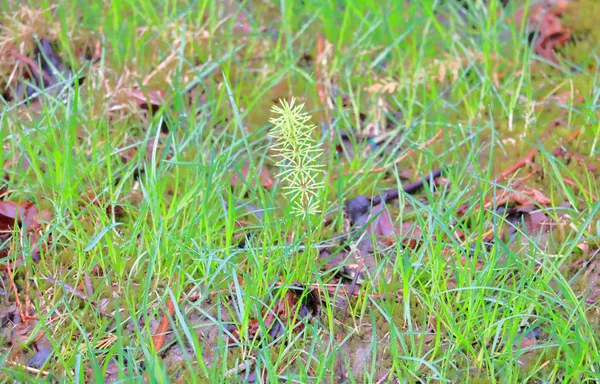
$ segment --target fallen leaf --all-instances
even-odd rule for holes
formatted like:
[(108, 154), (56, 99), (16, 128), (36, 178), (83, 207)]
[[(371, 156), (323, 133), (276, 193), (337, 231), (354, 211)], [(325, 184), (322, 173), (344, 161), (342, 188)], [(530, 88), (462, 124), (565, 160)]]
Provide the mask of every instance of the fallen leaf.
[[(395, 236), (396, 232), (388, 211), (383, 204), (379, 204), (372, 208), (372, 216), (375, 217), (371, 225), (368, 230), (368, 232), (372, 233), (377, 237), (382, 237), (391, 240)], [(394, 241), (390, 241), (390, 243), (394, 243)]]
[[(153, 90), (143, 91), (139, 89), (129, 90), (126, 89), (122, 92), (127, 96), (131, 98), (136, 106), (140, 108), (144, 113), (155, 114), (165, 102), (166, 92), (159, 90)], [(169, 132), (168, 115), (165, 114), (163, 119), (161, 121), (160, 129), (162, 134), (168, 134)]]
[[(39, 40), (32, 59), (23, 55), (15, 50), (11, 51), (12, 55), (17, 59), (26, 64), (28, 69), (23, 75), (24, 81), (17, 86), (16, 95), (15, 95), (18, 100), (34, 96), (37, 92), (42, 92), (54, 95), (60, 92), (67, 86), (72, 85), (74, 76), (70, 68), (66, 66), (56, 52), (52, 43), (46, 37)], [(84, 78), (80, 76), (79, 85), (83, 82)]]
[(4, 164), (4, 169), (5, 171), (9, 170), (12, 166), (16, 164), (18, 167), (20, 171), (25, 172), (28, 170), (31, 164), (28, 157), (17, 152), (13, 158), (8, 161)]
[(508, 189), (502, 190), (495, 201), (490, 199), (484, 206), (487, 209), (492, 209), (496, 207), (507, 205), (515, 205), (523, 207), (532, 205), (547, 206), (551, 205), (551, 200), (540, 191), (534, 188), (521, 184), (517, 184)]
[[(571, 35), (570, 30), (564, 26), (560, 20), (560, 16), (564, 11), (565, 6), (555, 6), (545, 3), (536, 3), (527, 10), (527, 26), (531, 37), (537, 34), (536, 40), (533, 43), (535, 53), (544, 58), (555, 63), (559, 63), (555, 52), (555, 48), (566, 43), (569, 39)], [(522, 20), (526, 10), (522, 9), (515, 14), (515, 19), (517, 26), (521, 26)]]
[(162, 105), (165, 99), (166, 92), (157, 90), (151, 90), (144, 92), (138, 89), (132, 90), (134, 91), (128, 90), (124, 91), (135, 103), (140, 109), (151, 111), (152, 113), (156, 113)]
[(233, 0), (220, 0), (221, 3), (225, 4), (225, 18), (231, 18), (235, 17), (233, 28), (233, 34), (250, 34), (252, 31), (252, 27), (249, 22), (249, 19), (246, 13), (238, 3), (237, 1)]
[(365, 196), (359, 195), (351, 200), (344, 202), (344, 212), (347, 216), (349, 220), (351, 226), (360, 225), (358, 221), (367, 214), (368, 214), (371, 207), (371, 200)]
[(22, 323), (20, 318), (19, 321), (12, 329), (11, 336), (10, 340), (13, 347), (24, 348), (27, 344), (32, 330), (32, 326), (28, 325), (24, 322)]
[(42, 336), (40, 340), (36, 341), (35, 346), (37, 350), (34, 356), (28, 361), (27, 365), (33, 368), (38, 369), (42, 367), (52, 354), (53, 350), (52, 346), (46, 336)]
[(570, 31), (564, 27), (558, 17), (558, 12), (550, 11), (544, 14), (543, 20), (539, 28), (539, 34), (534, 47), (535, 52), (539, 55), (557, 64), (558, 60), (554, 50), (558, 46), (563, 45), (570, 39)]
[(406, 247), (412, 249), (416, 249), (422, 241), (422, 231), (418, 225), (418, 224), (411, 222), (403, 222), (398, 232), (399, 236), (402, 238), (402, 244)]
[[(255, 180), (254, 173), (250, 173), (250, 169), (248, 167), (244, 166), (241, 171), (241, 176), (237, 169), (230, 179), (230, 186), (233, 188), (240, 186), (248, 182), (252, 189), (255, 185)], [(258, 179), (262, 187), (267, 188), (271, 188), (274, 184), (274, 180), (269, 170), (265, 168), (261, 168), (259, 171)], [(247, 181), (250, 175), (251, 180)]]
[[(9, 237), (16, 224), (21, 230), (25, 232), (29, 239), (29, 242), (33, 247), (30, 253), (35, 260), (39, 259), (40, 245), (38, 243), (39, 237), (39, 233), (42, 229), (43, 222), (48, 222), (52, 220), (52, 214), (48, 211), (44, 210), (40, 213), (36, 205), (30, 202), (18, 203), (11, 201), (0, 201), (0, 238), (4, 240)], [(7, 250), (1, 250), (0, 254), (6, 254)], [(51, 239), (48, 235), (47, 242)], [(42, 245), (47, 246), (47, 243)]]
[(521, 330), (517, 333), (520, 335), (519, 339), (513, 344), (513, 348), (519, 350), (517, 349), (522, 349), (527, 350), (526, 354), (534, 351), (530, 348), (536, 344), (537, 340), (541, 337), (542, 333), (541, 328), (537, 327), (523, 335), (523, 330)]
[[(347, 215), (351, 217), (352, 225), (359, 228), (366, 225), (366, 233), (362, 238), (360, 246), (363, 251), (367, 252), (372, 250), (372, 246), (371, 242), (373, 235), (382, 245), (389, 246), (395, 244), (400, 240), (403, 245), (409, 248), (416, 248), (423, 233), (416, 223), (410, 222), (405, 222), (401, 224), (395, 224), (392, 220), (387, 209), (383, 203), (379, 203), (373, 207), (370, 213), (368, 212), (371, 201), (363, 196), (359, 196), (346, 204)], [(358, 219), (354, 219), (354, 216), (363, 213)]]
[(37, 227), (41, 226), (41, 220), (48, 221), (52, 220), (49, 211), (42, 211), (42, 215), (34, 204), (29, 202), (23, 203), (18, 203), (10, 201), (0, 201), (0, 230), (5, 231), (12, 229), (16, 219), (17, 224), (22, 225), (26, 228)]
[(114, 359), (111, 359), (108, 364), (106, 368), (104, 379), (105, 383), (117, 383), (119, 380), (119, 375), (118, 375), (120, 370), (118, 365)]
[(0, 231), (10, 231), (16, 224), (18, 225), (27, 208), (18, 203), (10, 201), (0, 201)]

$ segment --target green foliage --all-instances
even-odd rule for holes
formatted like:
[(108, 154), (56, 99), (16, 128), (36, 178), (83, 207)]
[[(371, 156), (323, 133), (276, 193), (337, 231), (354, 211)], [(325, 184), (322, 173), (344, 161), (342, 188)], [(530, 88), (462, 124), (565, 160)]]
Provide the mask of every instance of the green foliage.
[[(572, 29), (572, 42), (559, 49), (560, 65), (542, 64), (533, 57), (526, 33), (514, 23), (514, 12), (539, 1), (511, 1), (502, 11), (499, 0), (439, 0), (386, 2), (381, 0), (232, 1), (41, 2), (8, 0), (2, 11), (0, 82), (4, 91), (21, 84), (25, 67), (11, 52), (33, 57), (35, 35), (55, 40), (62, 60), (87, 77), (78, 89), (65, 87), (64, 97), (5, 103), (0, 113), (3, 202), (33, 201), (54, 215), (39, 234), (42, 260), (34, 262), (24, 238), (0, 236), (0, 267), (10, 260), (23, 307), (30, 300), (35, 317), (24, 336), (31, 342), (13, 345), (12, 335), (22, 334), (10, 321), (0, 335), (0, 382), (99, 382), (147, 377), (149, 382), (187, 382), (234, 382), (259, 372), (263, 381), (338, 382), (343, 371), (350, 382), (415, 381), (442, 382), (597, 382), (600, 350), (598, 304), (588, 301), (588, 292), (597, 289), (598, 203), (592, 200), (600, 194), (595, 171), (582, 165), (596, 159), (600, 145), (598, 60), (597, 0), (572, 0), (560, 22)], [(414, 178), (445, 164), (447, 183), (386, 205), (396, 229), (410, 220), (422, 230), (418, 248), (405, 247), (395, 233), (391, 245), (349, 235), (343, 213), (344, 201), (405, 186), (404, 177)], [(523, 232), (511, 238), (503, 215), (481, 207), (512, 187), (495, 177), (535, 147), (540, 149), (535, 159), (537, 175), (521, 182), (543, 190), (556, 205), (545, 210), (553, 235)], [(354, 260), (370, 241), (375, 252), (364, 254), (364, 280), (356, 285), (346, 313), (339, 306), (347, 301), (349, 284), (331, 277), (355, 268)], [(252, 185), (257, 174), (272, 166), (269, 151), (277, 157), (282, 189)], [(14, 295), (5, 272), (0, 280), (0, 313), (15, 319)], [(311, 116), (330, 125), (334, 138), (321, 153)], [(52, 355), (37, 372), (27, 365), (44, 339), (52, 345)], [(305, 217), (320, 210), (331, 224), (298, 228), (298, 218), (282, 205)], [(318, 316), (306, 317), (286, 299), (292, 295), (305, 305), (318, 292)], [(165, 101), (144, 111), (129, 95), (138, 91), (146, 97), (164, 91)], [(317, 86), (331, 82), (334, 104), (325, 117)], [(248, 188), (231, 189), (232, 168), (249, 163), (241, 179)], [(164, 346), (155, 348), (156, 326), (170, 314)], [(398, 157), (428, 141), (442, 127), (441, 139), (398, 162)], [(303, 96), (304, 107), (288, 99), (269, 113), (273, 101), (289, 94)], [(557, 127), (546, 141), (539, 137), (559, 115), (569, 126)], [(542, 334), (531, 347), (520, 348), (525, 335), (538, 327)], [(319, 60), (317, 31), (327, 40), (326, 61)], [(579, 156), (568, 161), (551, 154), (557, 146)], [(528, 165), (515, 174), (516, 181), (532, 170)], [(464, 220), (455, 215), (462, 206), (469, 206)], [(487, 240), (490, 229), (499, 232), (492, 243)], [(276, 318), (267, 337), (266, 319)], [(576, 128), (582, 131), (574, 140), (567, 140)], [(177, 303), (172, 314), (166, 310), (170, 301)], [(328, 175), (344, 175), (329, 183)], [(547, 247), (538, 237), (549, 236)]]
[(276, 149), (281, 159), (276, 165), (284, 168), (278, 175), (288, 184), (283, 187), (293, 206), (292, 213), (303, 218), (309, 215), (316, 215), (319, 211), (317, 192), (323, 183), (316, 180), (320, 174), (321, 166), (318, 161), (322, 152), (321, 148), (312, 136), (316, 126), (308, 123), (311, 116), (303, 112), (304, 104), (295, 106), (295, 97), (289, 103), (284, 100), (281, 101), (281, 107), (273, 105), (271, 112), (280, 116), (269, 120), (274, 126), (269, 135), (277, 140), (273, 148)]

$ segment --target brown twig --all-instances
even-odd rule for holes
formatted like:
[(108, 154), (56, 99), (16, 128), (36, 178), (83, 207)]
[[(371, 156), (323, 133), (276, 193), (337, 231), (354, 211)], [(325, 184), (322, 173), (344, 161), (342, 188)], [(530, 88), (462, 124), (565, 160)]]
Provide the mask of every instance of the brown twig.
[(582, 187), (569, 178), (565, 177), (563, 177), (563, 181), (567, 184), (573, 187), (590, 196), (594, 202), (598, 202), (599, 201), (598, 197), (593, 194)]
[[(537, 148), (533, 148), (527, 155), (518, 161), (503, 172), (500, 177), (502, 180), (506, 180), (511, 175), (521, 168), (529, 164), (532, 164), (536, 155), (540, 150)], [(549, 125), (540, 138), (540, 142), (545, 141), (549, 136), (553, 130), (555, 128), (559, 125), (568, 125), (562, 120), (553, 120)]]
[(168, 298), (167, 303), (167, 309), (158, 327), (154, 336), (152, 337), (155, 351), (159, 351), (163, 346), (167, 331), (169, 330), (170, 324), (170, 319), (173, 315), (175, 311), (175, 306), (171, 298)]
[[(597, 167), (591, 164), (588, 164), (584, 156), (574, 153), (570, 153), (563, 147), (559, 146), (552, 151), (552, 156), (559, 157), (564, 159), (568, 162), (572, 160), (576, 160), (578, 165), (584, 167), (588, 171), (595, 174)], [(599, 158), (594, 159), (597, 161)]]
[[(175, 304), (170, 297), (167, 300), (167, 305), (166, 312), (163, 317), (157, 328), (155, 333), (152, 337), (154, 348), (157, 353), (162, 348), (168, 331), (170, 326), (170, 318), (172, 318), (175, 312)], [(146, 375), (144, 375), (143, 379), (145, 383), (149, 383), (149, 377)], [(177, 279), (177, 275), (175, 275), (175, 280)]]
[(581, 133), (582, 129), (580, 128), (579, 128), (572, 134), (571, 134), (567, 140), (567, 142), (571, 142)]
[(524, 183), (523, 182), (528, 180), (535, 175), (536, 175), (539, 170), (540, 169), (535, 169), (517, 181), (520, 183)]
[(10, 260), (7, 260), (7, 270), (10, 284), (11, 288), (14, 292), (16, 305), (19, 312), (20, 318), (24, 321), (25, 325), (28, 325), (28, 317), (23, 311), (21, 302), (19, 297), (18, 292), (16, 285), (14, 281), (14, 277), (13, 272), (10, 265)]
[(522, 158), (517, 162), (503, 172), (502, 171), (501, 178), (504, 180), (508, 179), (509, 176), (521, 168), (529, 164), (533, 163), (535, 156), (538, 152), (539, 151), (537, 148), (533, 148), (524, 158)]
[[(388, 165), (381, 167), (371, 169), (367, 170), (362, 169), (354, 171), (345, 172), (343, 175), (345, 176), (349, 175), (353, 175), (369, 173), (380, 173), (386, 171), (390, 168), (399, 163), (418, 150), (422, 150), (427, 147), (433, 144), (443, 133), (443, 129), (440, 129), (433, 137), (422, 144), (416, 149), (409, 149), (399, 157), (392, 163)], [(339, 174), (337, 174), (332, 177), (335, 179), (339, 177)]]
[(172, 318), (175, 312), (175, 304), (170, 297), (167, 300), (167, 308), (165, 313), (157, 329), (155, 334), (152, 338), (155, 350), (157, 352), (161, 349), (163, 345), (168, 331), (170, 326), (170, 318)]

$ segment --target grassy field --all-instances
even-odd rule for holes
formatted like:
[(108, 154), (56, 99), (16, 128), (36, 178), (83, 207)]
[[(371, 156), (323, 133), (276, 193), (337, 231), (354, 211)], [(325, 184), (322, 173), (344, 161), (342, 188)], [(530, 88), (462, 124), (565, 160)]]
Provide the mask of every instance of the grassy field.
[[(595, 0), (547, 1), (385, 1), (371, 0), (239, 1), (222, 0), (28, 1), (6, 0), (0, 8), (1, 161), (4, 166), (0, 181), (0, 382), (95, 382), (496, 383), (579, 383), (600, 381), (600, 259), (600, 202), (599, 32), (595, 18), (600, 8)], [(283, 161), (270, 119), (277, 117), (271, 108), (294, 97), (314, 124), (313, 144), (321, 151), (308, 172), (316, 184), (316, 214), (295, 216), (287, 176), (299, 172)], [(428, 180), (416, 192), (407, 187), (424, 178)]]

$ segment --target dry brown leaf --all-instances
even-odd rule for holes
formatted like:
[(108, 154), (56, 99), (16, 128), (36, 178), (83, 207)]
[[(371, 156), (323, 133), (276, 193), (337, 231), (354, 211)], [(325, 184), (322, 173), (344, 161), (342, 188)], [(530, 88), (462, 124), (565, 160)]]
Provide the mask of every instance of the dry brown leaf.
[(558, 46), (563, 45), (568, 41), (571, 35), (570, 30), (563, 25), (559, 18), (566, 8), (566, 2), (559, 2), (559, 4), (554, 5), (546, 3), (537, 3), (533, 5), (527, 10), (519, 10), (515, 15), (515, 19), (517, 26), (521, 25), (525, 11), (527, 11), (527, 22), (532, 30), (537, 30), (537, 38), (534, 44), (534, 49), (535, 53), (555, 63), (559, 63), (554, 50)]
[(522, 207), (531, 205), (550, 206), (552, 202), (549, 198), (544, 195), (541, 191), (525, 185), (515, 185), (510, 190), (508, 189), (503, 190), (495, 201), (489, 201), (485, 204), (485, 208), (488, 209), (509, 204), (515, 204)]
[(165, 91), (155, 90), (150, 90), (145, 92), (138, 89), (133, 90), (124, 90), (123, 92), (131, 98), (139, 108), (150, 111), (155, 112), (161, 107), (165, 99), (166, 93)]
[[(251, 187), (255, 187), (255, 178), (253, 174), (250, 174), (251, 178), (252, 179), (248, 180), (249, 174), (250, 171), (248, 167), (243, 167), (241, 173), (241, 179), (239, 173), (235, 171), (234, 172), (230, 179), (230, 184), (232, 188), (238, 186), (243, 185), (244, 181), (248, 181)], [(264, 188), (271, 188), (274, 184), (274, 180), (269, 170), (265, 168), (261, 168), (259, 172), (258, 178), (260, 185)]]

